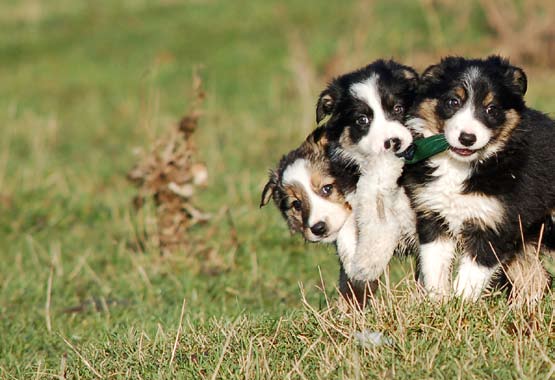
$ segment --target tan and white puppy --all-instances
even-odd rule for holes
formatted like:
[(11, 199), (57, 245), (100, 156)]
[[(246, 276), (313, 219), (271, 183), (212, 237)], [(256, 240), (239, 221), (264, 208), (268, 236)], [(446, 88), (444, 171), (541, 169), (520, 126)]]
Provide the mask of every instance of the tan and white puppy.
[(340, 157), (330, 157), (328, 141), (325, 128), (320, 127), (312, 132), (300, 146), (282, 157), (276, 170), (272, 170), (262, 193), (261, 207), (267, 204), (272, 198), (286, 221), (291, 232), (302, 234), (305, 240), (310, 242), (335, 243), (341, 266), (339, 284), (340, 292), (348, 299), (354, 299), (363, 307), (367, 297), (377, 288), (377, 281), (366, 283), (350, 281), (343, 268), (351, 266), (356, 247), (357, 233), (350, 199), (354, 193), (359, 175), (359, 167), (353, 162)]

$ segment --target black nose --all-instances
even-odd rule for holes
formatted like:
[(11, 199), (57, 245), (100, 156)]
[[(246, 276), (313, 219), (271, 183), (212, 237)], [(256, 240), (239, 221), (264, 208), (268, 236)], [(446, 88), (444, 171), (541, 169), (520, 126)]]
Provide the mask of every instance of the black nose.
[(384, 147), (387, 151), (388, 150), (393, 147), (393, 151), (396, 152), (401, 148), (401, 140), (398, 138), (390, 138), (384, 142)]
[(477, 138), (475, 134), (474, 134), (463, 132), (462, 131), (459, 137), (459, 140), (461, 144), (468, 147), (473, 145), (476, 142)]
[(322, 221), (320, 221), (312, 226), (310, 229), (313, 234), (317, 236), (321, 236), (325, 234), (327, 230), (326, 223)]

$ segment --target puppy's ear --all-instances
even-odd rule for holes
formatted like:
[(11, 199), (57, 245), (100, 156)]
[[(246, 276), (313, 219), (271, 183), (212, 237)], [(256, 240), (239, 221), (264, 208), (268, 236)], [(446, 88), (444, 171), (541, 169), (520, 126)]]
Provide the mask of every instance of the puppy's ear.
[(395, 69), (394, 75), (400, 79), (408, 82), (410, 91), (411, 90), (416, 90), (417, 86), (418, 86), (419, 80), (418, 73), (412, 68), (408, 66), (402, 66), (402, 67), (396, 70)]
[(499, 66), (503, 71), (504, 69), (503, 76), (506, 83), (513, 92), (518, 95), (522, 97), (526, 93), (527, 89), (527, 78), (524, 70), (518, 67), (511, 65), (508, 59), (506, 59), (498, 55), (492, 55), (487, 58), (487, 62), (495, 66)]
[(277, 185), (277, 175), (275, 171), (270, 171), (269, 180), (264, 187), (263, 191), (262, 191), (260, 204), (259, 206), (260, 208), (268, 204), (272, 196), (273, 191)]
[(328, 138), (326, 134), (326, 130), (325, 126), (319, 126), (309, 135), (307, 136), (306, 141), (309, 144), (311, 144), (317, 147), (325, 147), (328, 143)]
[(439, 81), (442, 76), (443, 76), (444, 72), (444, 66), (440, 63), (441, 64), (432, 65), (425, 69), (421, 76), (423, 82), (432, 82)]
[(325, 118), (331, 115), (333, 112), (337, 103), (337, 94), (330, 88), (325, 89), (320, 95), (317, 103), (316, 112), (316, 120), (318, 125)]
[(505, 73), (505, 77), (511, 88), (514, 92), (521, 96), (524, 96), (527, 90), (527, 78), (525, 72), (520, 68), (513, 66), (509, 66)]

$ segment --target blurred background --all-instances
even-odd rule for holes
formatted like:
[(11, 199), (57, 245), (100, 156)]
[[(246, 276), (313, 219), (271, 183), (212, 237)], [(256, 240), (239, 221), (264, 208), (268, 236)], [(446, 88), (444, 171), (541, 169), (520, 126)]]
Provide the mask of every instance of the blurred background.
[[(32, 371), (41, 362), (59, 362), (60, 353), (68, 349), (59, 335), (94, 346), (111, 334), (116, 337), (133, 328), (151, 332), (179, 321), (181, 302), (186, 298), (188, 317), (197, 324), (213, 316), (227, 318), (242, 314), (274, 317), (301, 308), (298, 282), (302, 282), (310, 302), (322, 303), (322, 279), (331, 298), (339, 267), (332, 247), (305, 244), (299, 236), (291, 236), (274, 205), (258, 210), (259, 197), (270, 167), (274, 167), (281, 156), (298, 145), (315, 126), (314, 111), (318, 94), (332, 77), (380, 58), (393, 58), (421, 70), (448, 54), (479, 57), (498, 52), (524, 68), (529, 78), (528, 104), (552, 115), (555, 108), (555, 1), (480, 0), (316, 1), (123, 0), (75, 1), (4, 0), (0, 2), (0, 296), (0, 371)], [(151, 188), (137, 205), (139, 190), (126, 176), (166, 139), (187, 114), (196, 125), (186, 166), (198, 162), (209, 177), (186, 188), (188, 202), (201, 214), (178, 231), (183, 239), (168, 251), (160, 248), (158, 200)], [(393, 279), (410, 273), (411, 261), (393, 262)]]

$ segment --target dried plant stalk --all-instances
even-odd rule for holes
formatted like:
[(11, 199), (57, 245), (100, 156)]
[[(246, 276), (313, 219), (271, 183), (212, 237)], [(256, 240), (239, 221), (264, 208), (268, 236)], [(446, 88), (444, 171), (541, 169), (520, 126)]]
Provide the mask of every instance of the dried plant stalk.
[(209, 220), (210, 215), (201, 211), (194, 206), (191, 199), (198, 188), (206, 184), (208, 173), (205, 165), (195, 159), (197, 151), (193, 139), (194, 132), (197, 128), (201, 114), (199, 110), (205, 96), (203, 92), (201, 78), (195, 75), (193, 81), (195, 96), (192, 109), (186, 116), (181, 119), (180, 123), (163, 137), (155, 142), (151, 151), (142, 155), (137, 164), (128, 174), (127, 178), (138, 187), (139, 193), (134, 202), (136, 207), (141, 207), (146, 197), (152, 197), (156, 207), (159, 245), (162, 253), (167, 253), (188, 243), (187, 230), (193, 225)]

